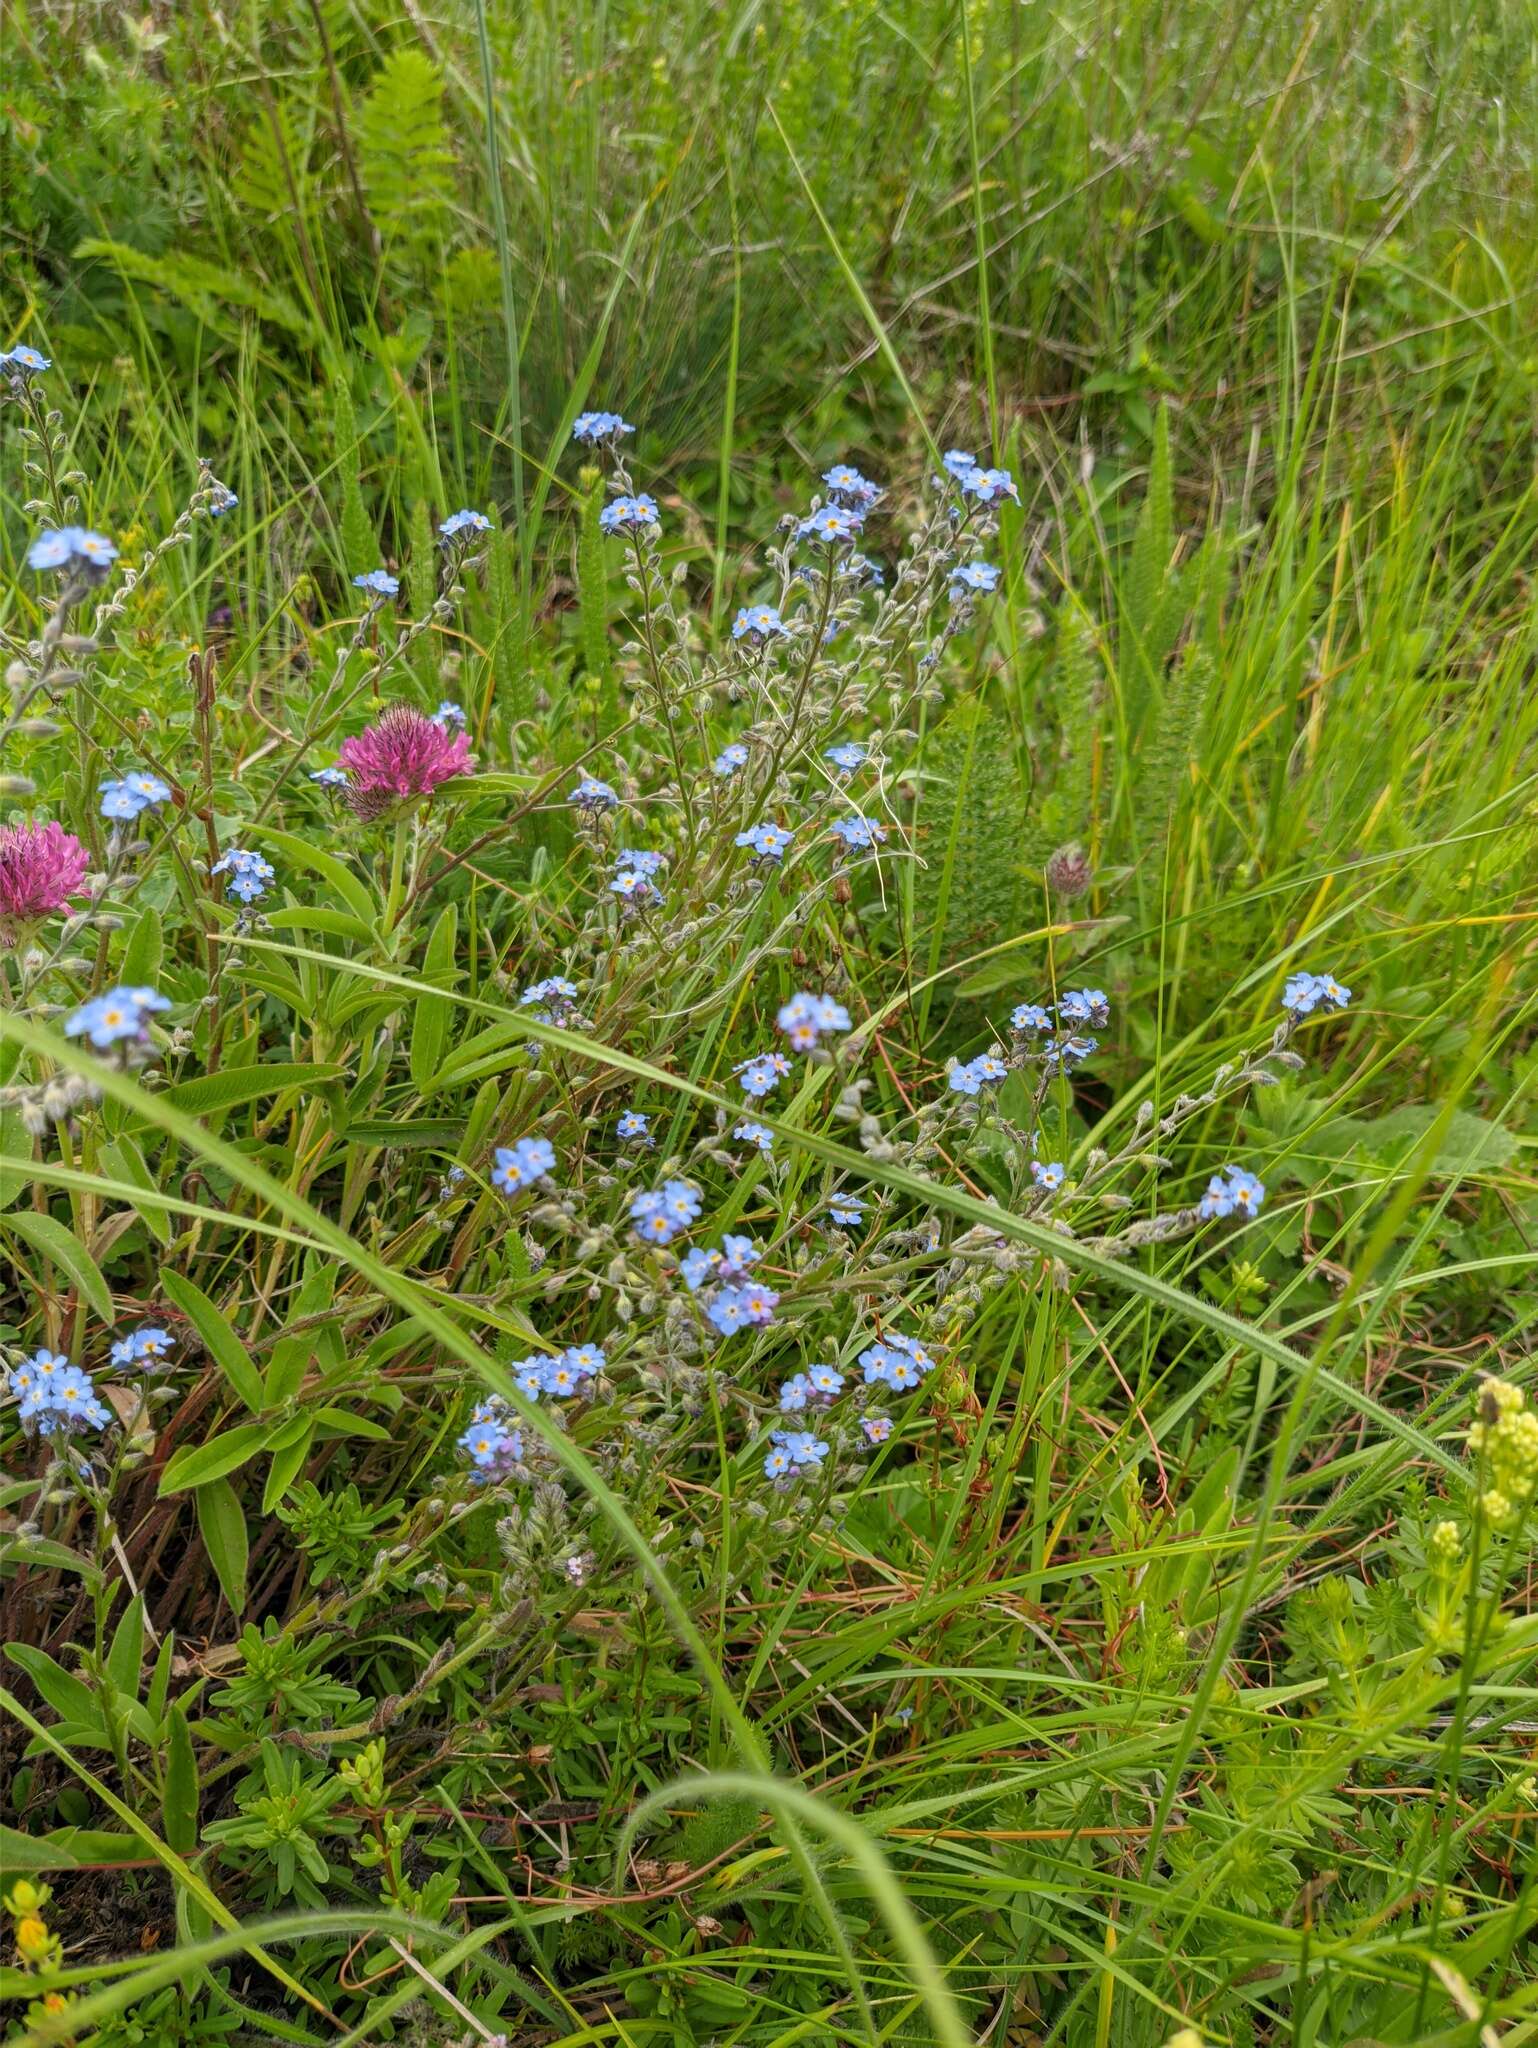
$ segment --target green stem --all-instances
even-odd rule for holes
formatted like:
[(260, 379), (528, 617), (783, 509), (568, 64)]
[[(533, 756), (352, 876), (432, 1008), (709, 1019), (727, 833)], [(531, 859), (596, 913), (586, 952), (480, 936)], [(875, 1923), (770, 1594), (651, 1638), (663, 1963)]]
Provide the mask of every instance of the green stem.
[(390, 877), (383, 921), (384, 930), (388, 933), (393, 931), (399, 917), (404, 897), (405, 855), (411, 828), (410, 817), (401, 817), (395, 822), (392, 839)]

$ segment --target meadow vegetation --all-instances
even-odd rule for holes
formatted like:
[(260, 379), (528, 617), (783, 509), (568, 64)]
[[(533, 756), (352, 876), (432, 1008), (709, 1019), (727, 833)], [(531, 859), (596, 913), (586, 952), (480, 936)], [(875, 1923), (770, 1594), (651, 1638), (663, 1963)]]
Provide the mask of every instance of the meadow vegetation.
[(0, 120), (0, 1569), (6, 2038), (41, 2043), (1018, 2044), (1046, 2048), (1490, 2048), (1538, 2025), (1534, 1322), (1538, 253), (1538, 44), (1530, 11), (1499, 4), (759, 4), (314, 0), (108, 12), (11, 0)]

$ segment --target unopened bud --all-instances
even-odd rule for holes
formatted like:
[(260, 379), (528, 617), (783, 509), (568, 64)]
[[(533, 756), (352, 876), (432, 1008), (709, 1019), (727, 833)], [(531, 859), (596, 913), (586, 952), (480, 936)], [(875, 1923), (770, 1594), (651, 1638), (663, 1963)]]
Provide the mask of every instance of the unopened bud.
[(1071, 842), (1058, 848), (1048, 859), (1045, 870), (1048, 885), (1055, 895), (1064, 900), (1072, 900), (1087, 893), (1093, 882), (1093, 871), (1080, 846)]
[(0, 775), (0, 798), (30, 798), (36, 794), (36, 785), (30, 778), (19, 775)]
[(61, 726), (54, 721), (44, 718), (26, 718), (19, 721), (12, 730), (20, 737), (30, 739), (45, 739), (57, 736), (62, 730)]

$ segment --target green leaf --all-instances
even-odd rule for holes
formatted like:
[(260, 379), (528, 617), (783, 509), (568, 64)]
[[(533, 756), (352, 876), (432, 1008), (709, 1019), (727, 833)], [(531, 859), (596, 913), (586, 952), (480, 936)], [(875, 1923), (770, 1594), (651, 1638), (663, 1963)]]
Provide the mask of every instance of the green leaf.
[(284, 968), (260, 967), (243, 958), (231, 962), (230, 973), (242, 982), (263, 990), (296, 1015), (306, 1014), (309, 1007), (298, 979)]
[(371, 1441), (390, 1441), (393, 1433), (387, 1428), (347, 1410), (326, 1406), (317, 1410), (314, 1419), (315, 1425), (344, 1436), (359, 1436)]
[[(1472, 1172), (1490, 1172), (1509, 1165), (1515, 1153), (1515, 1139), (1504, 1127), (1475, 1114), (1456, 1109), (1443, 1130), (1431, 1171), (1441, 1178)], [(1371, 1127), (1373, 1149), (1398, 1161), (1406, 1158), (1421, 1142), (1442, 1111), (1435, 1104), (1408, 1104), (1376, 1120)]]
[(198, 1835), (199, 1779), (195, 1753), (185, 1713), (179, 1703), (172, 1703), (168, 1716), (168, 1735), (162, 1809), (165, 1837), (171, 1848), (183, 1855), (191, 1855), (197, 1847)]
[(138, 1861), (143, 1855), (143, 1845), (132, 1835), (69, 1826), (33, 1836), (0, 1823), (0, 1868), (9, 1877), (26, 1873), (75, 1869), (84, 1864), (118, 1864)]
[[(109, 1177), (143, 1190), (148, 1198), (158, 1190), (139, 1144), (125, 1132), (102, 1144), (99, 1162)], [(147, 1198), (144, 1202), (134, 1201), (131, 1205), (161, 1245), (169, 1245), (174, 1234), (168, 1210)]]
[(35, 1183), (31, 1157), (34, 1140), (26, 1129), (20, 1106), (12, 1103), (0, 1106), (0, 1210), (8, 1209)]
[(161, 1641), (151, 1677), (146, 1704), (151, 1721), (158, 1725), (164, 1718), (174, 1652), (175, 1632), (169, 1629)]
[(66, 1571), (77, 1575), (94, 1587), (101, 1583), (102, 1575), (98, 1566), (88, 1557), (52, 1539), (38, 1535), (22, 1535), (11, 1532), (0, 1533), (0, 1558), (9, 1558), (44, 1569)]
[(1023, 983), (1032, 978), (1036, 971), (1032, 961), (1021, 952), (1011, 950), (981, 967), (957, 985), (956, 994), (961, 998), (975, 998), (988, 996)]
[(110, 262), (127, 278), (150, 285), (232, 339), (239, 339), (246, 325), (231, 316), (229, 308), (244, 308), (283, 328), (312, 347), (322, 345), (324, 337), (305, 313), (285, 294), (246, 275), (174, 249), (168, 254), (152, 255), (129, 244), (109, 239), (85, 238), (73, 251), (78, 261), (96, 260)]
[(109, 1289), (97, 1264), (71, 1230), (52, 1216), (29, 1209), (6, 1212), (3, 1225), (42, 1253), (71, 1279), (77, 1290), (101, 1320), (110, 1325), (115, 1322), (115, 1313)]
[(448, 1118), (428, 1118), (397, 1121), (383, 1119), (362, 1119), (348, 1124), (345, 1135), (349, 1143), (370, 1146), (386, 1145), (396, 1149), (421, 1149), (435, 1146), (449, 1148), (457, 1143), (463, 1131), (463, 1120)]
[(5, 1648), (9, 1659), (27, 1673), (41, 1698), (65, 1721), (93, 1728), (101, 1728), (102, 1714), (98, 1697), (84, 1680), (66, 1670), (40, 1648), (18, 1643), (8, 1643)]
[[(297, 1392), (322, 1335), (320, 1328), (301, 1329), (296, 1333), (285, 1333), (275, 1342), (265, 1375), (265, 1399), (273, 1408), (284, 1404)], [(305, 1324), (324, 1314), (331, 1305), (334, 1289), (334, 1270), (322, 1264), (309, 1274), (292, 1303), (289, 1314), (292, 1323)]]
[(249, 1553), (249, 1542), (244, 1513), (236, 1492), (226, 1479), (221, 1477), (199, 1485), (194, 1496), (202, 1538), (226, 1598), (235, 1614), (243, 1612), (247, 1598), (246, 1575)]
[[(1346, 1116), (1332, 1119), (1311, 1136), (1310, 1146), (1322, 1156), (1338, 1160), (1357, 1150), (1391, 1167), (1403, 1167), (1441, 1113), (1435, 1105), (1411, 1103), (1373, 1120)], [(1434, 1177), (1451, 1178), (1468, 1173), (1491, 1172), (1509, 1165), (1517, 1150), (1514, 1136), (1502, 1126), (1461, 1109), (1453, 1113), (1443, 1131), (1437, 1154), (1429, 1169)]]
[(296, 836), (266, 825), (249, 828), (248, 837), (260, 836), (292, 865), (320, 877), (371, 930), (380, 909), (366, 885), (340, 860)]
[(375, 944), (375, 934), (371, 926), (350, 912), (325, 906), (297, 905), (268, 912), (266, 922), (272, 930), (317, 931), (327, 935), (344, 938), (369, 948)]
[(117, 1626), (105, 1660), (107, 1673), (113, 1685), (130, 1700), (138, 1700), (143, 1650), (144, 1628), (144, 1603), (142, 1594), (136, 1594), (125, 1610)]
[(165, 1099), (189, 1114), (204, 1115), (294, 1087), (311, 1088), (346, 1076), (347, 1068), (332, 1064), (275, 1062), (236, 1069), (225, 1069), (183, 1082), (165, 1091)]
[(152, 985), (158, 983), (163, 954), (163, 936), (160, 913), (149, 905), (140, 911), (129, 935), (118, 970), (118, 981), (127, 986)]
[[(477, 796), (494, 795), (516, 796), (537, 789), (546, 778), (535, 774), (506, 771), (488, 771), (469, 777), (454, 778), (455, 782), (464, 794)], [(453, 785), (444, 784), (446, 790)]]
[(161, 1291), (188, 1317), (243, 1404), (253, 1413), (259, 1413), (266, 1403), (261, 1379), (244, 1346), (221, 1311), (193, 1282), (169, 1270), (161, 1275)]
[(161, 1475), (158, 1491), (161, 1497), (204, 1485), (241, 1467), (269, 1443), (273, 1431), (266, 1425), (251, 1422), (225, 1431), (205, 1445), (186, 1447), (176, 1452), (168, 1462)]
[[(414, 1012), (409, 1061), (412, 1082), (420, 1094), (440, 1064), (454, 1006), (447, 996), (424, 995), (418, 998)], [(457, 908), (451, 901), (435, 922), (424, 954), (422, 980), (447, 989), (456, 981), (455, 954), (457, 935)]]
[(264, 1514), (272, 1514), (285, 1497), (306, 1462), (315, 1433), (313, 1426), (308, 1426), (304, 1432), (285, 1445), (274, 1450), (263, 1494), (262, 1509)]

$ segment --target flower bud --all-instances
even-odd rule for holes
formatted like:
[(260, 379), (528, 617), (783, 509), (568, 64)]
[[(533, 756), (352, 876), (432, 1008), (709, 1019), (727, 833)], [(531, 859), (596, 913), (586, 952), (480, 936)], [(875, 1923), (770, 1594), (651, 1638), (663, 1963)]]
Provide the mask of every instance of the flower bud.
[(1061, 900), (1069, 901), (1085, 895), (1093, 884), (1093, 871), (1080, 846), (1075, 842), (1069, 842), (1057, 849), (1047, 860), (1045, 871), (1048, 886)]

